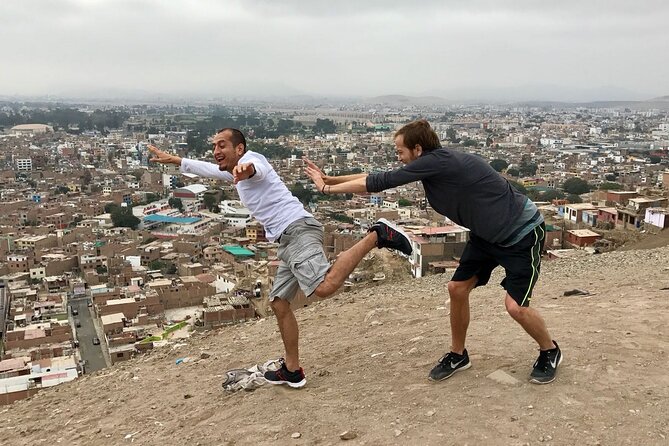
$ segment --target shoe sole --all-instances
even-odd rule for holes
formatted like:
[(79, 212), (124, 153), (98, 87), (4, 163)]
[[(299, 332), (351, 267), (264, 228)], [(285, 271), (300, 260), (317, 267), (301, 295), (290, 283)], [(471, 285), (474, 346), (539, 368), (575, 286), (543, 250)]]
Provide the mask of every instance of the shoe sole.
[(287, 381), (271, 381), (267, 380), (267, 382), (273, 385), (283, 385), (285, 384), (292, 388), (299, 388), (303, 387), (306, 383), (306, 379), (304, 379), (299, 382), (295, 383)]
[[(385, 218), (381, 218), (376, 222), (380, 222), (386, 225), (402, 235), (408, 241), (409, 245), (411, 248), (413, 254), (413, 247), (411, 243), (411, 239), (409, 237), (407, 233), (406, 233), (400, 228), (386, 219)], [(409, 254), (404, 254), (407, 255), (411, 255), (411, 253)]]
[(554, 376), (548, 381), (540, 381), (535, 378), (531, 378), (529, 382), (533, 384), (542, 385), (551, 383), (556, 380), (557, 374), (557, 369), (560, 365), (562, 362), (564, 357), (563, 356), (561, 352), (560, 353), (560, 359), (556, 367), (556, 372)]
[(444, 377), (439, 379), (435, 379), (430, 376), (428, 376), (428, 380), (435, 382), (440, 382), (445, 380), (451, 377), (458, 372), (466, 370), (470, 368), (471, 366), (471, 362), (468, 363), (468, 364), (462, 367), (460, 367), (456, 369), (450, 374)]

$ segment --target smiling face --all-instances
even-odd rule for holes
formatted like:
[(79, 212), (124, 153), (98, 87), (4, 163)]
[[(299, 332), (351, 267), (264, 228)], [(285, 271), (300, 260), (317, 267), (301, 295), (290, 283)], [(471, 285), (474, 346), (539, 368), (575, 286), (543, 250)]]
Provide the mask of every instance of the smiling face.
[(232, 139), (232, 132), (229, 130), (225, 130), (215, 135), (213, 142), (213, 152), (215, 160), (221, 171), (227, 171), (231, 173), (233, 169), (237, 164), (244, 153), (244, 145), (241, 143), (234, 146)]
[(400, 134), (395, 138), (396, 152), (399, 161), (406, 164), (417, 159), (422, 153), (422, 149), (420, 145), (418, 145), (414, 148), (409, 148), (405, 146), (404, 139), (404, 135)]

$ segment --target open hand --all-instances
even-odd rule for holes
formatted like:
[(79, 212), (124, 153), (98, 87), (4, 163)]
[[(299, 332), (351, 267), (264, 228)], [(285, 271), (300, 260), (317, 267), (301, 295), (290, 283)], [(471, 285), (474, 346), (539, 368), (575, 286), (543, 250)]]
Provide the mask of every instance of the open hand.
[(149, 161), (161, 163), (166, 164), (177, 164), (177, 158), (180, 165), (180, 158), (163, 151), (152, 145), (149, 145), (148, 148), (153, 157)]
[(232, 172), (233, 180), (235, 184), (241, 181), (249, 178), (254, 175), (256, 171), (253, 163), (243, 163), (235, 165)]
[(305, 172), (309, 169), (310, 169), (318, 174), (322, 179), (325, 184), (327, 184), (327, 182), (328, 176), (324, 174), (320, 168), (312, 161), (306, 157), (302, 158), (305, 163), (306, 163)]
[(305, 169), (306, 174), (308, 175), (313, 182), (318, 190), (319, 191), (323, 191), (325, 184), (324, 176), (322, 172), (317, 167), (313, 167), (307, 166)]

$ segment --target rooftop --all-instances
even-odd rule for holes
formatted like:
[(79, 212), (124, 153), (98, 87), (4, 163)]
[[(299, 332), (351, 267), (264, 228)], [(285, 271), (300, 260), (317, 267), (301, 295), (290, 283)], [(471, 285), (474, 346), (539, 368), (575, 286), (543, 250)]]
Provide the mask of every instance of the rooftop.
[(230, 245), (226, 246), (223, 246), (223, 250), (235, 256), (255, 256), (255, 253), (246, 248), (236, 245)]
[(197, 222), (202, 219), (199, 217), (175, 217), (157, 214), (153, 214), (148, 216), (144, 217), (144, 221), (147, 222), (173, 223), (178, 224), (192, 224)]

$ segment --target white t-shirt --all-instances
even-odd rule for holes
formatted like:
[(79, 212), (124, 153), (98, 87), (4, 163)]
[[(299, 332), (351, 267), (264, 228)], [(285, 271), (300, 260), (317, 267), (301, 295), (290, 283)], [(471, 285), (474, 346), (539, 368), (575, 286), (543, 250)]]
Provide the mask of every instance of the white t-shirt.
[[(291, 193), (264, 156), (248, 150), (239, 161), (239, 163), (253, 163), (256, 173), (252, 178), (238, 182), (236, 186), (241, 201), (250, 211), (253, 217), (259, 221), (264, 227), (268, 241), (275, 241), (289, 225), (295, 221), (312, 215), (305, 210), (301, 202)], [(232, 182), (233, 178), (232, 174), (226, 171), (221, 171), (217, 164), (183, 158), (180, 168), (181, 172)]]

